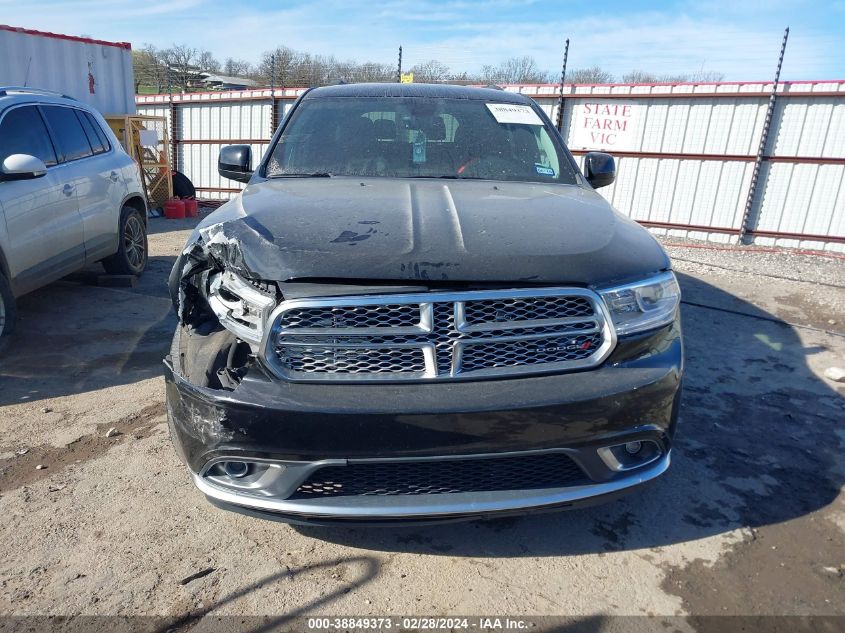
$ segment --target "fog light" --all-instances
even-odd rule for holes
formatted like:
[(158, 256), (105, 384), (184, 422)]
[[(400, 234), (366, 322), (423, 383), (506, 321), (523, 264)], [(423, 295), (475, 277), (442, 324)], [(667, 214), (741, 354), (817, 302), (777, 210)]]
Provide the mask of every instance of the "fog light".
[(629, 442), (598, 448), (597, 453), (602, 460), (612, 471), (627, 471), (647, 465), (661, 458), (664, 452), (655, 440), (636, 440)]
[(222, 463), (222, 468), (227, 476), (237, 479), (245, 477), (249, 472), (250, 467), (248, 463), (237, 461), (228, 461)]
[(638, 441), (630, 442), (625, 444), (625, 449), (628, 454), (634, 455), (638, 453), (642, 448), (642, 442)]

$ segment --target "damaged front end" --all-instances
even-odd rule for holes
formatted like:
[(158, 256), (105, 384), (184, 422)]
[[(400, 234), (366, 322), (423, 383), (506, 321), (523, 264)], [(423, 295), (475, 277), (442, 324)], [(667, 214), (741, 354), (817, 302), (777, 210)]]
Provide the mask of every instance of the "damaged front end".
[(249, 253), (266, 251), (266, 239), (242, 221), (225, 221), (196, 229), (178, 258), (171, 273), (169, 283), (171, 296), (179, 321), (178, 346), (172, 350), (171, 361), (185, 378), (197, 386), (228, 390), (234, 389), (256, 359), (268, 316), (282, 298), (277, 283), (259, 278), (250, 266)]
[[(280, 250), (268, 235), (237, 219), (198, 228), (175, 264), (170, 287), (179, 320), (166, 368), (168, 418), (174, 443), (198, 486), (216, 505), (285, 520), (321, 523), (339, 521), (441, 520), (579, 506), (610, 498), (660, 475), (668, 466), (683, 364), (674, 279), (669, 272), (644, 285), (597, 292), (586, 288), (426, 282), (290, 279)], [(631, 326), (637, 306), (649, 305), (642, 332)]]

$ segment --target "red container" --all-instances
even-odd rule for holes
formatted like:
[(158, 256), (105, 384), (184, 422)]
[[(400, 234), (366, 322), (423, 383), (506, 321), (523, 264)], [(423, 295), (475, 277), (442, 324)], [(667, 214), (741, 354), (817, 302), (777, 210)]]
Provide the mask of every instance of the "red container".
[(196, 199), (183, 199), (182, 201), (185, 207), (185, 217), (197, 217), (198, 213), (198, 203)]
[(166, 218), (171, 219), (185, 219), (185, 206), (184, 201), (177, 199), (171, 199), (166, 202), (164, 206), (164, 213)]

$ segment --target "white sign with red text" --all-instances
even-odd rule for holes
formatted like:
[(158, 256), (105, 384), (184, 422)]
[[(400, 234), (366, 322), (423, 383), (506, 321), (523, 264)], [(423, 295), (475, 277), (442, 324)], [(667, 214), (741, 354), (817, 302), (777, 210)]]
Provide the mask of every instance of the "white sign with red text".
[(605, 100), (589, 100), (576, 104), (573, 113), (573, 124), (568, 147), (573, 150), (633, 151), (639, 149), (636, 145), (638, 140), (640, 105), (634, 102), (611, 99)]

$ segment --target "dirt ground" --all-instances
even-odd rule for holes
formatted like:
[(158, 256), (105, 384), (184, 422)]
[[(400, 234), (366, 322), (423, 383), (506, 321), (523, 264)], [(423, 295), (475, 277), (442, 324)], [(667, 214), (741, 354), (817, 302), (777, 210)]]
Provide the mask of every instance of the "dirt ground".
[(500, 614), (588, 616), (598, 632), (612, 615), (845, 615), (845, 503), (845, 386), (822, 376), (829, 366), (845, 366), (844, 260), (788, 254), (766, 254), (773, 263), (752, 273), (755, 253), (731, 251), (726, 261), (719, 252), (671, 245), (683, 291), (687, 370), (681, 421), (670, 471), (659, 482), (616, 503), (585, 510), (507, 520), (395, 529), (297, 528), (217, 510), (196, 491), (170, 444), (166, 427), (161, 359), (167, 352), (175, 321), (165, 287), (166, 276), (191, 227), (191, 221), (151, 220), (150, 267), (135, 289), (97, 287), (95, 268), (21, 298), (19, 328), (0, 355), (0, 615), (158, 615), (176, 620), (197, 615), (414, 615)]

